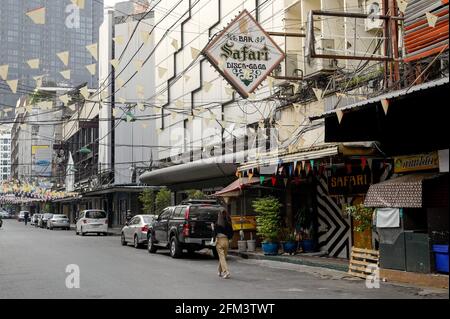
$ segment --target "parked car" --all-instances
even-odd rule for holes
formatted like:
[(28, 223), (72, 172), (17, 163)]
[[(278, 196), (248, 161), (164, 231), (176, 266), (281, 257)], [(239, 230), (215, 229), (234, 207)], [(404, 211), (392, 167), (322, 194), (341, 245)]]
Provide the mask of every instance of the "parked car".
[(28, 212), (28, 220), (30, 220), (30, 213), (27, 211), (20, 211), (18, 216), (17, 219), (19, 222), (23, 222), (25, 217), (25, 213)]
[(140, 245), (147, 244), (147, 234), (150, 226), (157, 216), (155, 215), (136, 215), (122, 228), (121, 233), (121, 244), (125, 246), (129, 243), (133, 243), (134, 247), (138, 248), (142, 246)]
[(70, 225), (68, 217), (65, 215), (53, 215), (47, 222), (47, 229), (53, 230), (55, 228), (62, 228), (60, 229), (70, 230)]
[(39, 222), (39, 227), (42, 228), (47, 228), (47, 224), (48, 220), (52, 218), (53, 214), (49, 213), (44, 213), (41, 218), (40, 217), (38, 224)]
[(41, 227), (42, 223), (42, 219), (44, 215), (45, 214), (35, 214), (38, 216), (36, 217), (37, 221), (36, 224), (33, 226), (37, 227)]
[(38, 221), (38, 215), (40, 214), (36, 214), (36, 213), (31, 216), (30, 225), (36, 226)]
[(106, 212), (102, 210), (92, 209), (88, 209), (90, 210), (85, 210), (80, 213), (76, 222), (76, 234), (83, 236), (88, 233), (93, 233), (107, 235), (108, 229), (108, 221)]
[(0, 217), (3, 219), (7, 219), (12, 218), (12, 215), (9, 213), (5, 211), (0, 211)]
[(210, 243), (213, 236), (213, 229), (212, 224), (216, 222), (219, 212), (224, 209), (217, 201), (197, 200), (183, 202), (181, 205), (165, 208), (151, 226), (148, 233), (148, 251), (153, 254), (160, 248), (169, 248), (171, 257), (178, 258), (182, 255), (183, 249), (187, 249), (189, 253), (206, 248), (211, 248), (215, 257), (217, 257), (217, 251)]

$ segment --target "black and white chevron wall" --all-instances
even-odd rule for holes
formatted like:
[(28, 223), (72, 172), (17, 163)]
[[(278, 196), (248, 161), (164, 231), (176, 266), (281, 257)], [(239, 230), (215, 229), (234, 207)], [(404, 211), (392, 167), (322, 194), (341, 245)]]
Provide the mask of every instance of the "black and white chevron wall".
[(351, 245), (351, 233), (350, 218), (344, 218), (341, 213), (341, 204), (334, 198), (328, 195), (328, 188), (326, 179), (322, 177), (317, 180), (317, 197), (318, 219), (318, 243), (320, 250), (328, 252), (329, 256), (341, 258), (349, 258), (349, 256)]

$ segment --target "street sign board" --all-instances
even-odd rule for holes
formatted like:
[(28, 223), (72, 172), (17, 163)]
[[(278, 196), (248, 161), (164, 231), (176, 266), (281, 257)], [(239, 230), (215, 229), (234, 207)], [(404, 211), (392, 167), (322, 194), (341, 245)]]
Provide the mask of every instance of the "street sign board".
[(285, 59), (285, 54), (269, 35), (251, 15), (248, 11), (244, 10), (219, 34), (215, 37), (205, 49), (203, 53), (210, 62), (224, 77), (243, 98), (248, 98), (274, 69)]

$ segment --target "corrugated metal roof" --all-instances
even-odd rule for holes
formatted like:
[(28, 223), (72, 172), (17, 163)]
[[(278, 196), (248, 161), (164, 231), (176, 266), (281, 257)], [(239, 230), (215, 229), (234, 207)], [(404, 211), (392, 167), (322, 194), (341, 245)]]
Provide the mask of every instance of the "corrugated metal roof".
[(336, 114), (336, 110), (347, 111), (353, 110), (360, 107), (371, 104), (378, 103), (382, 100), (387, 99), (387, 100), (407, 95), (407, 94), (419, 91), (426, 89), (445, 85), (449, 83), (449, 77), (445, 77), (440, 79), (413, 86), (412, 87), (387, 93), (376, 97), (359, 102), (349, 105), (345, 107), (330, 111), (324, 113), (318, 116), (310, 117), (310, 120), (315, 120), (327, 117)]

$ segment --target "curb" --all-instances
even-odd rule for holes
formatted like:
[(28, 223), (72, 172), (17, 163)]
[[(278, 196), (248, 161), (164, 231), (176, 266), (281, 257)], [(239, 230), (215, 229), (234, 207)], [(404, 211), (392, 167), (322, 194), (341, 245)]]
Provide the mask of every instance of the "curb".
[[(108, 235), (106, 236), (119, 236), (121, 235), (121, 231), (119, 230), (115, 232), (108, 230)], [(71, 225), (70, 228), (71, 230), (75, 231), (75, 225)]]
[(229, 255), (231, 255), (245, 259), (267, 260), (272, 261), (284, 262), (293, 264), (324, 268), (334, 270), (345, 272), (348, 272), (348, 265), (343, 265), (335, 264), (324, 262), (307, 260), (303, 258), (295, 258), (295, 259), (285, 256), (280, 255), (278, 256), (271, 256), (251, 254), (244, 252), (233, 251), (229, 251)]

